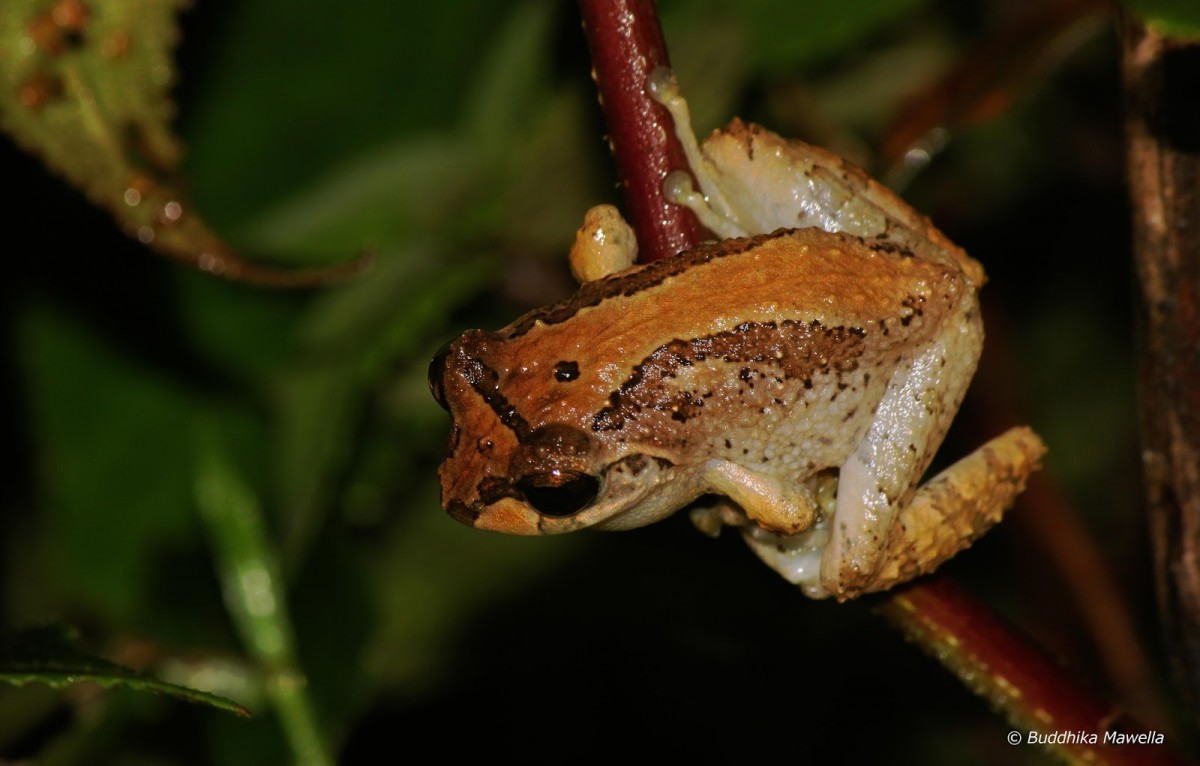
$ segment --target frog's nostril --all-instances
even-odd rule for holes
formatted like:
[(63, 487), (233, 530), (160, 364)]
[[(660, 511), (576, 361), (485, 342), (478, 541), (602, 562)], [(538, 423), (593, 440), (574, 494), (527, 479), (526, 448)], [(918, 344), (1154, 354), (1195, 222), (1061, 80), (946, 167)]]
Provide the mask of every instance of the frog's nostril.
[(516, 487), (523, 493), (527, 502), (537, 511), (545, 516), (558, 517), (570, 516), (588, 506), (595, 499), (600, 482), (594, 477), (578, 471), (559, 469), (546, 472), (536, 473), (526, 476), (516, 483)]

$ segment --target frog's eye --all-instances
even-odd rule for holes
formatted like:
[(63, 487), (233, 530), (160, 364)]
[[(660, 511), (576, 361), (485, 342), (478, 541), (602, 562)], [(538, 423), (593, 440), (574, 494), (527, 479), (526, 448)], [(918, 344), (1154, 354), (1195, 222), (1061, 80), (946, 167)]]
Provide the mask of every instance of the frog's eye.
[(557, 469), (552, 471), (530, 474), (518, 481), (515, 486), (520, 490), (529, 504), (542, 515), (556, 517), (569, 516), (584, 508), (594, 500), (598, 492), (599, 482), (595, 477), (581, 472), (563, 469)]
[(568, 382), (576, 380), (580, 377), (580, 371), (578, 363), (574, 361), (559, 361), (553, 369), (555, 380), (559, 382)]
[(448, 411), (449, 409), (444, 397), (443, 381), (447, 359), (450, 353), (451, 344), (449, 340), (439, 348), (431, 360), (428, 371), (428, 381), (431, 393), (440, 406)]

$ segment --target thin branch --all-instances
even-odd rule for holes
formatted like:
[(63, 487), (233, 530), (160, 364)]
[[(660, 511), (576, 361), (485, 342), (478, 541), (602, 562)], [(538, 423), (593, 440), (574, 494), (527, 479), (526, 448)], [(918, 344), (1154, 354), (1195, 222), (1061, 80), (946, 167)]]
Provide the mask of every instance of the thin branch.
[(593, 73), (609, 132), (609, 143), (617, 162), (631, 222), (638, 237), (640, 262), (647, 262), (669, 257), (700, 242), (703, 231), (692, 212), (668, 202), (663, 193), (663, 181), (672, 170), (689, 170), (666, 108), (651, 100), (645, 86), (650, 72), (657, 66), (670, 66), (654, 0), (580, 0), (580, 8), (593, 63)]
[[(1060, 737), (1065, 741), (1048, 741), (1035, 735), (1032, 741), (1041, 744), (1068, 763), (1101, 763), (1118, 766), (1185, 764), (1170, 748), (1158, 743), (1151, 732), (1069, 676), (1027, 637), (944, 576), (937, 574), (891, 593), (875, 610), (939, 661), (973, 691), (1003, 713), (1012, 725), (1018, 727), (1016, 743), (1031, 743), (1029, 731), (1044, 736), (1063, 732), (1095, 736)], [(1146, 734), (1146, 745), (1114, 744), (1105, 737)]]
[(1200, 42), (1168, 38), (1134, 20), (1125, 21), (1123, 63), (1130, 190), (1134, 210), (1133, 239), (1135, 263), (1140, 290), (1141, 415), (1144, 475), (1160, 606), (1177, 674), (1191, 702), (1194, 722), (1200, 700), (1200, 353), (1200, 175), (1200, 113), (1195, 96), (1200, 85)]

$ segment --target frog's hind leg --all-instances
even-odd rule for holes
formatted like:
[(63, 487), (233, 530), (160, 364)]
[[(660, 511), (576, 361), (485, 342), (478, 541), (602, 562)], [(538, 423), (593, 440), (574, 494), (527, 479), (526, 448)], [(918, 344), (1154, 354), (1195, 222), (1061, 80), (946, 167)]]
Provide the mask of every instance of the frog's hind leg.
[(967, 546), (995, 524), (1024, 488), (1028, 475), (1035, 470), (1046, 449), (1040, 438), (1028, 427), (1017, 427), (988, 442), (920, 487), (908, 505), (901, 510), (879, 567), (863, 587), (864, 592), (882, 590), (930, 571)]

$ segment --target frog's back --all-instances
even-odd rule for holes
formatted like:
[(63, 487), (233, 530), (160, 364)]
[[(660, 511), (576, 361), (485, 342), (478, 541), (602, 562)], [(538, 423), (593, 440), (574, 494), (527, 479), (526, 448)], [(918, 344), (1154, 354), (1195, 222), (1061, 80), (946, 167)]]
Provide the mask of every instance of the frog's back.
[[(866, 428), (887, 384), (887, 371), (928, 340), (947, 312), (962, 311), (963, 300), (973, 301), (973, 288), (962, 275), (886, 242), (806, 229), (725, 241), (586, 284), (571, 300), (529, 314), (500, 332), (511, 372), (501, 384), (511, 401), (529, 401), (531, 426), (565, 421), (599, 437), (617, 455), (632, 449), (678, 461), (692, 455), (715, 454), (741, 462), (778, 463), (780, 471), (835, 464)], [(566, 364), (579, 375), (570, 381), (546, 387), (549, 370)]]

